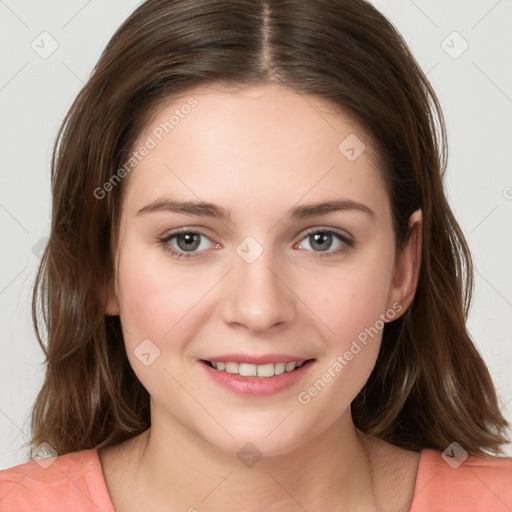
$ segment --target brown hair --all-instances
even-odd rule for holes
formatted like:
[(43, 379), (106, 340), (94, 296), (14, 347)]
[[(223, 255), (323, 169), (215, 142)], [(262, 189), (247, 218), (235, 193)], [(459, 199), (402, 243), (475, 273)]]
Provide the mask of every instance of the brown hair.
[[(123, 181), (116, 184), (102, 199), (97, 192), (122, 167), (151, 114), (164, 102), (197, 86), (216, 83), (239, 86), (279, 82), (302, 94), (315, 95), (348, 112), (372, 138), (388, 185), (398, 246), (408, 238), (408, 218), (419, 207), (423, 212), (423, 241), (421, 269), (415, 299), (403, 316), (386, 325), (375, 369), (351, 406), (355, 425), (364, 432), (409, 450), (444, 449), (455, 440), (469, 453), (500, 452), (509, 423), (502, 417), (492, 379), (465, 326), (472, 292), (472, 264), (466, 242), (442, 191), (447, 158), (444, 120), (435, 93), (398, 32), (384, 16), (363, 0), (150, 0), (142, 4), (113, 35), (90, 78), (71, 107), (61, 127), (52, 158), (52, 185), (53, 199), (51, 232), (34, 287), (33, 316), (37, 337), (46, 357), (46, 376), (31, 413), (31, 452), (45, 440), (60, 454), (116, 444), (144, 431), (150, 426), (149, 395), (135, 375), (126, 356), (119, 318), (105, 315), (106, 289), (114, 273), (113, 253)], [(41, 339), (42, 322), (47, 330), (47, 348)]]

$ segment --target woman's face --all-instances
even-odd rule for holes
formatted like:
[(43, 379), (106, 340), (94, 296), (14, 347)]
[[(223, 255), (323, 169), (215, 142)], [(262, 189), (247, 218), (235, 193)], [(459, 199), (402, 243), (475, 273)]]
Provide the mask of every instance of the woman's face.
[[(350, 421), (350, 404), (370, 376), (378, 354), (384, 320), (400, 317), (404, 269), (397, 263), (390, 205), (383, 179), (371, 160), (372, 146), (359, 127), (323, 101), (275, 84), (234, 91), (218, 88), (197, 89), (169, 103), (153, 118), (135, 145), (140, 161), (125, 179), (115, 284), (106, 312), (120, 315), (128, 358), (136, 374), (152, 398), (152, 423), (185, 430), (233, 455), (248, 441), (267, 456), (291, 451), (340, 422)], [(293, 361), (306, 363), (291, 372), (286, 371)], [(205, 361), (222, 362), (215, 370)]]

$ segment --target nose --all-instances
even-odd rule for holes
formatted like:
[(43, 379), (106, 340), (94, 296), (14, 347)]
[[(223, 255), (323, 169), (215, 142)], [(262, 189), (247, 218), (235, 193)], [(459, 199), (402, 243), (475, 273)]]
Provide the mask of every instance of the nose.
[(250, 263), (236, 253), (234, 257), (234, 268), (229, 274), (229, 280), (226, 284), (225, 300), (222, 312), (224, 322), (233, 327), (246, 329), (254, 333), (264, 333), (270, 329), (282, 328), (286, 325), (291, 323), (297, 314), (295, 297), (287, 280), (287, 275), (282, 266), (283, 262), (277, 262), (276, 258), (273, 258), (271, 250), (263, 250), (260, 256)]

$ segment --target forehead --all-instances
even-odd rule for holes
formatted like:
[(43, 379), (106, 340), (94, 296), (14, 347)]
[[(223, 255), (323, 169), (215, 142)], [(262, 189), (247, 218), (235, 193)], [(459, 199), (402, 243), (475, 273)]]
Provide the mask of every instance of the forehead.
[(166, 193), (175, 193), (182, 198), (205, 199), (226, 204), (243, 200), (246, 208), (261, 209), (262, 205), (296, 202), (303, 196), (315, 200), (329, 193), (347, 196), (354, 200), (383, 200), (385, 185), (377, 166), (378, 160), (369, 138), (357, 123), (339, 108), (321, 98), (301, 94), (290, 88), (274, 84), (261, 86), (227, 88), (217, 85), (193, 89), (161, 106), (141, 132), (133, 151), (149, 148), (130, 174), (126, 185), (125, 201), (133, 208)]

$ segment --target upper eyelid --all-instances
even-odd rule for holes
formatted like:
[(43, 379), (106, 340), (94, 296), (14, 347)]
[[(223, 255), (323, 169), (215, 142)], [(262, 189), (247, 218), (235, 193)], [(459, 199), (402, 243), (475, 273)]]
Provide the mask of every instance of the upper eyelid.
[(331, 232), (340, 236), (352, 239), (354, 238), (352, 234), (345, 230), (344, 229), (325, 226), (316, 227), (308, 228), (304, 232), (303, 238), (308, 235), (312, 233), (325, 231), (327, 232)]

